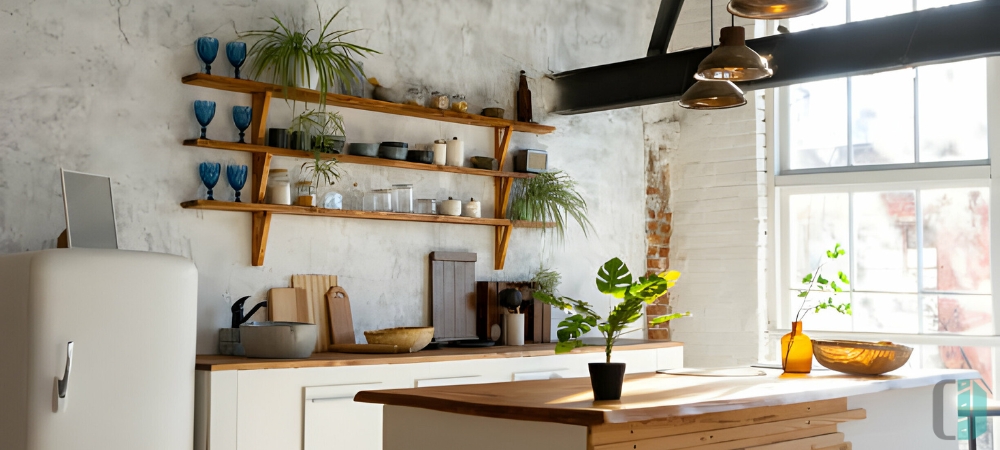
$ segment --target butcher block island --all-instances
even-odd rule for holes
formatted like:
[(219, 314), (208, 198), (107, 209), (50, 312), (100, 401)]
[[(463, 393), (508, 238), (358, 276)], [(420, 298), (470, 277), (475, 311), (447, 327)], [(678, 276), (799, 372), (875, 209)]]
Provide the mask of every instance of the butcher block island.
[[(692, 370), (683, 375), (650, 373), (626, 375), (621, 401), (594, 402), (588, 377), (490, 384), (358, 392), (355, 401), (384, 404), (384, 450), (659, 450), (682, 449), (714, 450), (737, 449), (777, 450), (860, 449), (956, 449), (956, 441), (939, 439), (934, 432), (934, 386), (942, 382), (979, 378), (978, 372), (962, 370), (903, 370), (876, 377), (855, 376), (820, 370), (808, 375), (783, 375), (780, 370), (762, 369), (757, 377), (746, 371), (699, 372)], [(944, 430), (956, 430), (956, 410), (954, 390), (943, 397), (943, 414), (938, 414)]]

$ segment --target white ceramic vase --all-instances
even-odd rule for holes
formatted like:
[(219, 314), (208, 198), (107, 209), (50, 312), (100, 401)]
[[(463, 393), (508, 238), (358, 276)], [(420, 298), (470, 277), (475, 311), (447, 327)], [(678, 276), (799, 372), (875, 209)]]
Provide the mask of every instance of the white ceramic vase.
[(507, 313), (505, 316), (505, 328), (504, 332), (505, 340), (505, 345), (512, 346), (524, 346), (524, 338), (525, 314), (513, 314)]

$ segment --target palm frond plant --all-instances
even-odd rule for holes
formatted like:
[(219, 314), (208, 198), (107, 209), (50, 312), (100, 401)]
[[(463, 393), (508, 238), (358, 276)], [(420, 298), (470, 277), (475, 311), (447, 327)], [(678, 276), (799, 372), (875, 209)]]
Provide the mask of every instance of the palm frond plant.
[(594, 229), (587, 216), (588, 210), (586, 202), (576, 189), (576, 182), (565, 172), (555, 170), (541, 173), (532, 178), (520, 178), (515, 180), (511, 192), (510, 205), (508, 209), (508, 219), (513, 220), (552, 223), (560, 240), (564, 239), (567, 224), (572, 220), (581, 228), (585, 236)]
[(248, 51), (248, 57), (251, 61), (250, 74), (252, 78), (283, 86), (283, 96), (287, 98), (289, 86), (313, 86), (313, 75), (317, 78), (317, 89), (320, 93), (320, 106), (326, 105), (326, 95), (338, 81), (349, 87), (354, 83), (364, 82), (363, 65), (357, 59), (380, 53), (373, 49), (343, 41), (343, 38), (360, 30), (330, 30), (331, 24), (344, 9), (339, 9), (334, 15), (324, 22), (317, 6), (317, 12), (321, 26), (315, 39), (312, 37), (317, 30), (313, 28), (308, 29), (294, 20), (287, 24), (275, 16), (271, 18), (275, 25), (273, 29), (255, 30), (244, 33), (244, 37), (257, 39)]

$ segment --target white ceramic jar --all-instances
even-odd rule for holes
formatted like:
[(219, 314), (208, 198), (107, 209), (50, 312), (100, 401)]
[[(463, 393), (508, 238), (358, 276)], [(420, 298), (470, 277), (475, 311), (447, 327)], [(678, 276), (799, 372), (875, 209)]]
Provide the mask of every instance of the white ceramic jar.
[(266, 191), (266, 203), (284, 205), (291, 205), (291, 190), (289, 174), (287, 169), (274, 169), (269, 172)]
[(462, 204), (460, 200), (455, 200), (449, 196), (448, 200), (442, 201), (440, 204), (439, 212), (441, 215), (454, 216), (462, 216)]
[(442, 139), (438, 139), (440, 140), (435, 140), (432, 146), (433, 156), (433, 163), (437, 165), (447, 165), (447, 142)]
[(447, 156), (446, 154), (447, 165), (451, 166), (462, 167), (464, 164), (464, 142), (455, 137), (453, 139), (447, 142)]
[(473, 198), (463, 206), (462, 216), (466, 217), (475, 218), (481, 218), (481, 203)]

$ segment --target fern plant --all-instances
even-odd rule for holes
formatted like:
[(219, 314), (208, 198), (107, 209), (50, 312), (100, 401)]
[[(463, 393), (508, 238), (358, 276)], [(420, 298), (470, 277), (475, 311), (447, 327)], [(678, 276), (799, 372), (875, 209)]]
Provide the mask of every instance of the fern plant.
[(547, 294), (550, 296), (555, 296), (555, 291), (561, 280), (561, 274), (558, 272), (541, 266), (538, 271), (531, 280), (537, 287), (535, 291)]
[[(566, 297), (558, 297), (539, 291), (534, 294), (535, 299), (567, 311), (574, 313), (559, 323), (557, 333), (559, 341), (556, 347), (556, 353), (565, 353), (585, 345), (580, 338), (596, 326), (605, 340), (606, 362), (610, 363), (613, 347), (620, 336), (629, 332), (625, 328), (642, 317), (644, 306), (653, 302), (673, 287), (680, 275), (676, 270), (642, 277), (635, 280), (624, 262), (618, 258), (613, 258), (604, 264), (598, 271), (596, 283), (600, 292), (621, 300), (604, 320), (587, 302)], [(691, 315), (689, 311), (657, 317), (649, 322), (652, 325)]]
[(515, 220), (552, 223), (560, 240), (564, 239), (567, 224), (572, 220), (578, 224), (586, 237), (593, 227), (587, 216), (588, 210), (586, 202), (576, 189), (576, 182), (566, 173), (557, 170), (538, 174), (536, 177), (516, 179), (512, 187), (510, 203), (508, 210), (508, 219)]
[(363, 58), (380, 52), (366, 47), (346, 42), (341, 39), (359, 30), (330, 30), (331, 24), (344, 9), (340, 9), (329, 19), (324, 22), (317, 6), (320, 26), (317, 37), (313, 40), (314, 28), (305, 29), (302, 25), (293, 20), (289, 26), (276, 16), (271, 18), (275, 25), (272, 29), (245, 32), (243, 36), (257, 39), (248, 51), (248, 57), (251, 61), (250, 75), (255, 79), (281, 85), (283, 89), (283, 96), (287, 98), (288, 88), (299, 85), (311, 86), (313, 82), (310, 66), (314, 68), (318, 83), (316, 88), (320, 93), (320, 106), (326, 105), (326, 95), (338, 80), (350, 87), (352, 83), (364, 81), (363, 66), (354, 58)]

